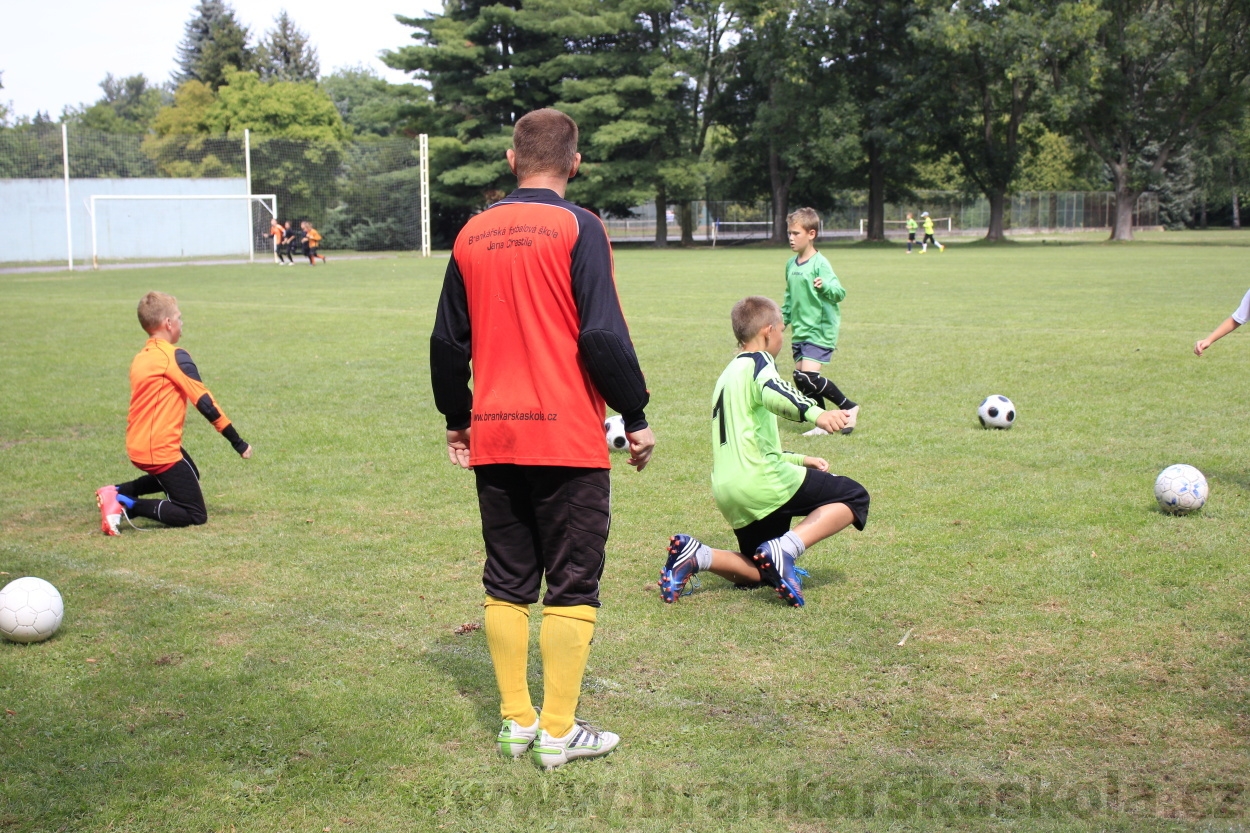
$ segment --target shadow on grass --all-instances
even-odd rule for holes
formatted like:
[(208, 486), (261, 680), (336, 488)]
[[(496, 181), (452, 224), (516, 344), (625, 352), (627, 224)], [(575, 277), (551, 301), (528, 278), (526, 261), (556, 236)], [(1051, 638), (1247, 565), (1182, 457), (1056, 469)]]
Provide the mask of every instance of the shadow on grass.
[[(451, 682), (458, 693), (473, 705), (477, 721), (487, 730), (494, 733), (499, 722), (499, 697), (484, 631), (479, 630), (471, 634), (447, 638), (440, 641), (419, 657), (419, 662), (429, 667), (431, 672)], [(531, 682), (536, 669), (534, 659), (532, 655), (529, 662)]]

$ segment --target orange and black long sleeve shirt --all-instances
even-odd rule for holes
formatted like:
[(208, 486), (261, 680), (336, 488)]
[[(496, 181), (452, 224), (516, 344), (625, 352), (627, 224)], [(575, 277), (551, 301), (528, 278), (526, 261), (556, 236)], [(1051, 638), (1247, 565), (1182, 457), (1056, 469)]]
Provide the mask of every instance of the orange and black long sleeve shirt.
[(451, 430), (472, 427), (470, 458), (473, 465), (497, 463), (609, 468), (603, 426), (605, 402), (622, 414), (629, 432), (647, 427), (644, 409), (650, 399), (616, 291), (610, 242), (600, 218), (545, 189), (520, 189), (469, 220), (458, 236), (446, 273), (431, 341), (431, 373), (435, 402)]
[(157, 475), (182, 459), (182, 435), (188, 401), (242, 454), (248, 447), (202, 381), (198, 369), (187, 352), (162, 339), (150, 337), (130, 367), (131, 396), (126, 437), (128, 455), (136, 467)]

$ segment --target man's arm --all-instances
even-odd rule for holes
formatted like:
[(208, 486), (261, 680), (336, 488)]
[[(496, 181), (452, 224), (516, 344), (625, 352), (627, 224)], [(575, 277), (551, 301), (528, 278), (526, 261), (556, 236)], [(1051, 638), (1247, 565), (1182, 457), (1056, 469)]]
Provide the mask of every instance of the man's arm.
[(573, 295), (578, 310), (580, 326), (578, 348), (593, 383), (608, 405), (622, 415), (627, 434), (639, 433), (648, 427), (644, 410), (649, 401), (649, 395), (620, 305), (614, 281), (611, 250), (602, 222), (579, 215), (579, 238), (572, 251), (571, 275)]
[(430, 341), (430, 362), (432, 387), (436, 407), (445, 417), (448, 431), (464, 431), (470, 427), (472, 406), (472, 392), (469, 386), (471, 375), (471, 328), (468, 311), (467, 297), (462, 276), (453, 255), (449, 262), (437, 310), (435, 324)]

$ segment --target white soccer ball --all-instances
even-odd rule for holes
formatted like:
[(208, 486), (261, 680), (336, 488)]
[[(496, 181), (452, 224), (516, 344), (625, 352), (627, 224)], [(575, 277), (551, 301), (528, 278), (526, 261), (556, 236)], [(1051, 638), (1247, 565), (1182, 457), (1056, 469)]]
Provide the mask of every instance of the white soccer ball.
[(1164, 469), (1155, 481), (1154, 494), (1161, 509), (1168, 514), (1183, 515), (1199, 510), (1204, 506), (1209, 494), (1209, 487), (1203, 474), (1193, 466), (1182, 464), (1175, 464)]
[(59, 592), (51, 583), (36, 577), (28, 576), (12, 581), (0, 590), (0, 634), (12, 641), (22, 643), (38, 642), (50, 638), (60, 626), (63, 616), (63, 601)]
[(610, 450), (617, 451), (623, 451), (627, 449), (629, 444), (626, 434), (622, 415), (614, 415), (607, 418), (604, 425), (606, 440)]
[(985, 398), (977, 410), (979, 420), (983, 428), (1008, 429), (1012, 427), (1016, 418), (1016, 410), (1012, 401), (1005, 396), (999, 395), (992, 395)]

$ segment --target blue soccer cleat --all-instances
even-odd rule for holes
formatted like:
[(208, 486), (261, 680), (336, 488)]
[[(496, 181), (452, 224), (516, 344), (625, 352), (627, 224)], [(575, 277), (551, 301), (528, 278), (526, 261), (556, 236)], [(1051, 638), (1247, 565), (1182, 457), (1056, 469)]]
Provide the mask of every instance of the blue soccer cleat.
[(763, 580), (774, 587), (779, 597), (786, 603), (796, 607), (801, 607), (805, 604), (802, 592), (802, 577), (807, 575), (806, 571), (796, 567), (794, 558), (787, 553), (782, 546), (780, 539), (773, 539), (759, 546), (752, 558), (760, 572)]
[(703, 544), (696, 538), (683, 534), (678, 534), (671, 537), (667, 550), (668, 556), (665, 567), (661, 571), (659, 585), (663, 601), (670, 604), (676, 601), (679, 596), (686, 595), (691, 591), (684, 590), (698, 569), (697, 554)]

